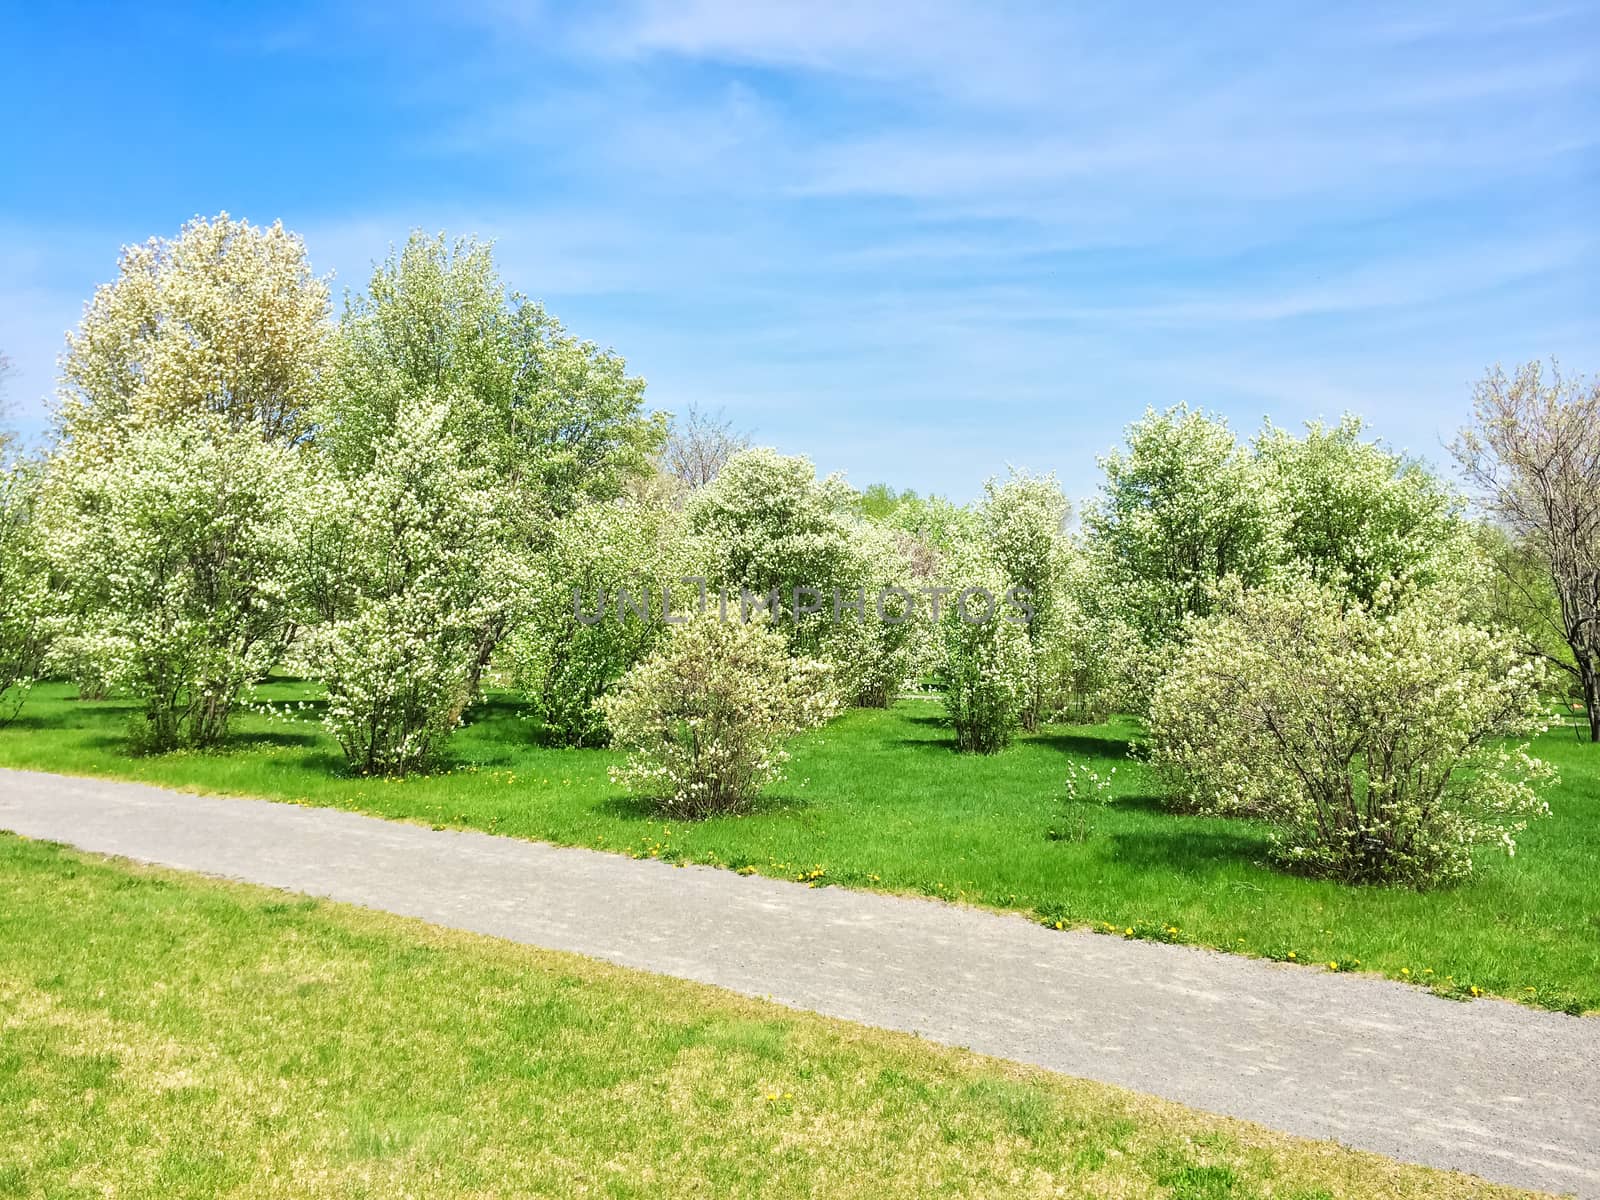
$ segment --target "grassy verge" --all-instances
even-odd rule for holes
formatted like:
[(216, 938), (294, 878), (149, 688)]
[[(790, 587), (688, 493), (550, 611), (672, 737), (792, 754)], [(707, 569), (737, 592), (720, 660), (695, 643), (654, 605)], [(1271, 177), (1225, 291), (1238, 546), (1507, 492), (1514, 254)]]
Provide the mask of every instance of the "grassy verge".
[[(285, 721), (247, 714), (225, 754), (129, 758), (122, 746), (128, 710), (119, 703), (80, 704), (60, 685), (38, 689), (16, 724), (0, 732), (0, 765), (130, 778), (197, 790), (268, 797), (628, 853), (1028, 911), (1052, 925), (1087, 925), (1124, 936), (1180, 940), (1328, 969), (1375, 971), (1466, 998), (1483, 992), (1574, 1012), (1600, 1008), (1600, 895), (1592, 882), (1600, 851), (1600, 748), (1577, 742), (1569, 731), (1547, 735), (1537, 749), (1562, 767), (1562, 785), (1548, 796), (1555, 816), (1529, 829), (1515, 859), (1486, 855), (1479, 876), (1467, 886), (1436, 893), (1346, 886), (1291, 877), (1265, 865), (1265, 834), (1253, 823), (1183, 816), (1163, 810), (1139, 765), (1126, 760), (1129, 726), (1051, 727), (990, 758), (955, 755), (935, 703), (906, 702), (887, 712), (854, 711), (797, 743), (790, 776), (752, 815), (694, 823), (664, 822), (645, 806), (621, 796), (605, 777), (611, 753), (542, 748), (510, 702), (490, 702), (454, 741), (455, 769), (435, 776), (389, 781), (348, 777), (337, 749), (321, 730), (314, 690), (278, 681), (261, 690), (268, 701), (306, 703)], [(1088, 812), (1082, 840), (1059, 837), (1077, 825), (1062, 814), (1063, 777), (1069, 760), (1118, 771), (1112, 804)]]
[(339, 906), (77, 855), (51, 846), (0, 835), (0, 1196), (366, 1196), (977, 1195), (1229, 1198), (1513, 1195), (1480, 1183), (1188, 1111), (1174, 1104), (788, 1010), (703, 987)]

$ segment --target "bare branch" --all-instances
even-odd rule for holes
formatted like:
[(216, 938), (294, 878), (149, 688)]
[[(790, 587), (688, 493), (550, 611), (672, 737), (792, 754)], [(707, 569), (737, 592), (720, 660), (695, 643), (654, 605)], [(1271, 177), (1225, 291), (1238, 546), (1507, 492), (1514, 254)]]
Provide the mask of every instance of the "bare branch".
[(1600, 380), (1566, 379), (1552, 362), (1547, 380), (1539, 362), (1522, 365), (1511, 378), (1495, 367), (1474, 390), (1474, 426), (1462, 431), (1451, 448), (1467, 477), (1479, 490), (1483, 506), (1519, 541), (1532, 548), (1548, 569), (1559, 603), (1563, 636), (1571, 648), (1583, 686), (1593, 739), (1600, 742)]
[(732, 456), (750, 446), (749, 435), (735, 429), (721, 410), (710, 414), (690, 404), (683, 416), (673, 419), (661, 457), (662, 469), (692, 487), (698, 487), (710, 483)]

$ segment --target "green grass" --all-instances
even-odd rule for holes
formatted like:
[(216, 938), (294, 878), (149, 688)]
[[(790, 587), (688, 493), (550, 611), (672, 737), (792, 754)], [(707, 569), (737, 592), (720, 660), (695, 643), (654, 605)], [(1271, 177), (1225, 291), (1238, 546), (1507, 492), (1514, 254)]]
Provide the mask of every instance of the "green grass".
[(153, 1198), (527, 1196), (1117, 1196), (1201, 1200), (1509, 1196), (1511, 1191), (1197, 1113), (1171, 1103), (777, 1007), (710, 988), (257, 888), (117, 863), (0, 835), (0, 1196)]
[[(1437, 893), (1354, 887), (1293, 877), (1266, 865), (1266, 835), (1254, 823), (1179, 815), (1163, 809), (1141, 765), (1126, 759), (1130, 724), (1048, 728), (992, 758), (956, 755), (936, 703), (906, 702), (887, 712), (854, 711), (797, 742), (789, 776), (751, 815), (700, 822), (663, 822), (648, 806), (623, 796), (607, 780), (608, 751), (542, 748), (512, 702), (488, 703), (451, 744), (456, 766), (447, 774), (390, 781), (348, 777), (336, 746), (322, 733), (312, 688), (283, 680), (261, 689), (271, 701), (309, 700), (288, 721), (245, 715), (226, 754), (131, 758), (125, 750), (126, 705), (78, 702), (60, 684), (39, 688), (15, 724), (0, 732), (0, 765), (137, 779), (203, 791), (263, 796), (614, 851), (940, 898), (1031, 913), (1047, 922), (1192, 943), (1288, 961), (1383, 973), (1464, 997), (1484, 992), (1571, 1011), (1600, 1009), (1600, 750), (1564, 731), (1547, 734), (1537, 749), (1561, 767), (1562, 785), (1548, 795), (1554, 815), (1526, 831), (1515, 859), (1486, 854), (1473, 883)], [(1091, 814), (1089, 836), (1082, 841), (1060, 840), (1064, 765), (1073, 760), (1118, 770), (1115, 802)]]

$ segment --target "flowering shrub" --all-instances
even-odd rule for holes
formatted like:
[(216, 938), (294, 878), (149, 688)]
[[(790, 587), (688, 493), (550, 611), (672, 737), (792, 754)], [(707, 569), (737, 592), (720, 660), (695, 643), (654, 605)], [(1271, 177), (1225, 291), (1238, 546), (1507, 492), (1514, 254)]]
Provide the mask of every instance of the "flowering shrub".
[(1025, 728), (1034, 729), (1046, 714), (1047, 659), (1060, 657), (1063, 649), (1057, 644), (1066, 632), (1058, 582), (1064, 563), (1063, 531), (1070, 507), (1054, 475), (1037, 476), (1015, 471), (1004, 481), (989, 479), (978, 512), (986, 553), (996, 565), (1007, 586), (1026, 588), (1032, 600), (1032, 618), (1025, 627), (1029, 656), (1026, 698), (1020, 720)]
[(613, 781), (681, 816), (698, 817), (741, 811), (769, 783), (780, 778), (787, 755), (782, 742), (797, 732), (823, 724), (838, 707), (829, 666), (819, 660), (790, 658), (784, 637), (765, 621), (720, 620), (714, 610), (673, 628), (656, 651), (626, 674), (615, 691), (600, 701), (616, 745), (632, 751), (625, 766), (611, 769)]
[[(695, 492), (688, 509), (689, 524), (697, 539), (710, 587), (765, 596), (775, 590), (786, 610), (792, 608), (795, 588), (816, 589), (823, 611), (797, 616), (791, 612), (780, 625), (794, 654), (820, 657), (832, 664), (841, 694), (848, 703), (884, 706), (913, 670), (927, 637), (927, 624), (916, 618), (902, 622), (881, 620), (876, 599), (883, 585), (902, 586), (910, 576), (910, 563), (891, 531), (856, 515), (859, 497), (837, 475), (818, 480), (811, 460), (758, 447), (731, 456), (713, 482)], [(865, 596), (862, 615), (832, 609), (835, 589), (852, 598), (860, 590)]]
[(1292, 869), (1349, 881), (1433, 886), (1470, 875), (1474, 846), (1492, 845), (1514, 853), (1516, 832), (1548, 810), (1534, 790), (1553, 773), (1522, 746), (1506, 749), (1500, 739), (1526, 737), (1542, 727), (1541, 670), (1502, 636), (1461, 622), (1456, 600), (1436, 588), (1400, 597), (1381, 592), (1379, 605), (1342, 607), (1337, 592), (1311, 588), (1243, 593), (1227, 611), (1192, 625), (1190, 641), (1156, 691), (1150, 712), (1153, 758), (1183, 800), (1205, 810), (1257, 815), (1271, 824), (1274, 856)]
[(43, 668), (46, 647), (45, 620), (48, 591), (48, 580), (34, 521), (38, 474), (29, 464), (8, 464), (0, 457), (0, 725), (14, 717)]
[(59, 620), (68, 650), (90, 683), (126, 688), (144, 705), (134, 741), (148, 750), (164, 751), (185, 743), (206, 747), (221, 741), (242, 689), (268, 672), (283, 650), (289, 627), (287, 573), (300, 479), (299, 451), (265, 440), (254, 427), (236, 432), (179, 423), (130, 432), (114, 455), (66, 452), (55, 459), (41, 514), (47, 559), (70, 604)]
[(318, 492), (325, 507), (305, 523), (301, 542), (329, 552), (329, 559), (303, 549), (302, 561), (316, 566), (317, 582), (309, 591), (327, 617), (308, 633), (302, 649), (308, 671), (324, 680), (329, 694), (325, 723), (357, 772), (391, 774), (428, 768), (473, 697), (483, 629), (516, 603), (523, 589), (483, 473), (462, 467), (458, 445), (444, 432), (450, 406), (429, 400), (410, 400), (402, 407), (395, 431), (379, 441), (369, 471)]
[[(1003, 599), (1007, 587), (997, 574), (970, 567), (965, 573), (970, 588), (982, 587), (997, 599), (990, 620), (965, 620), (956, 594), (942, 612), (940, 622), (946, 709), (955, 731), (958, 751), (992, 754), (1008, 746), (1029, 700), (1031, 681), (1031, 650), (1020, 611)], [(974, 607), (984, 602), (974, 597)]]

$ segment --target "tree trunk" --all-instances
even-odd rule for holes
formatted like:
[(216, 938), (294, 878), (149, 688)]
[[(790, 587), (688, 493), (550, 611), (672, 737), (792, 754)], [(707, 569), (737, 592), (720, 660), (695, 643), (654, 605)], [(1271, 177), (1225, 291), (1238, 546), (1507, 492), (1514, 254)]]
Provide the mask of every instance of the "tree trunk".
[(1591, 742), (1600, 744), (1600, 669), (1594, 661), (1580, 658), (1580, 671), (1591, 738)]

